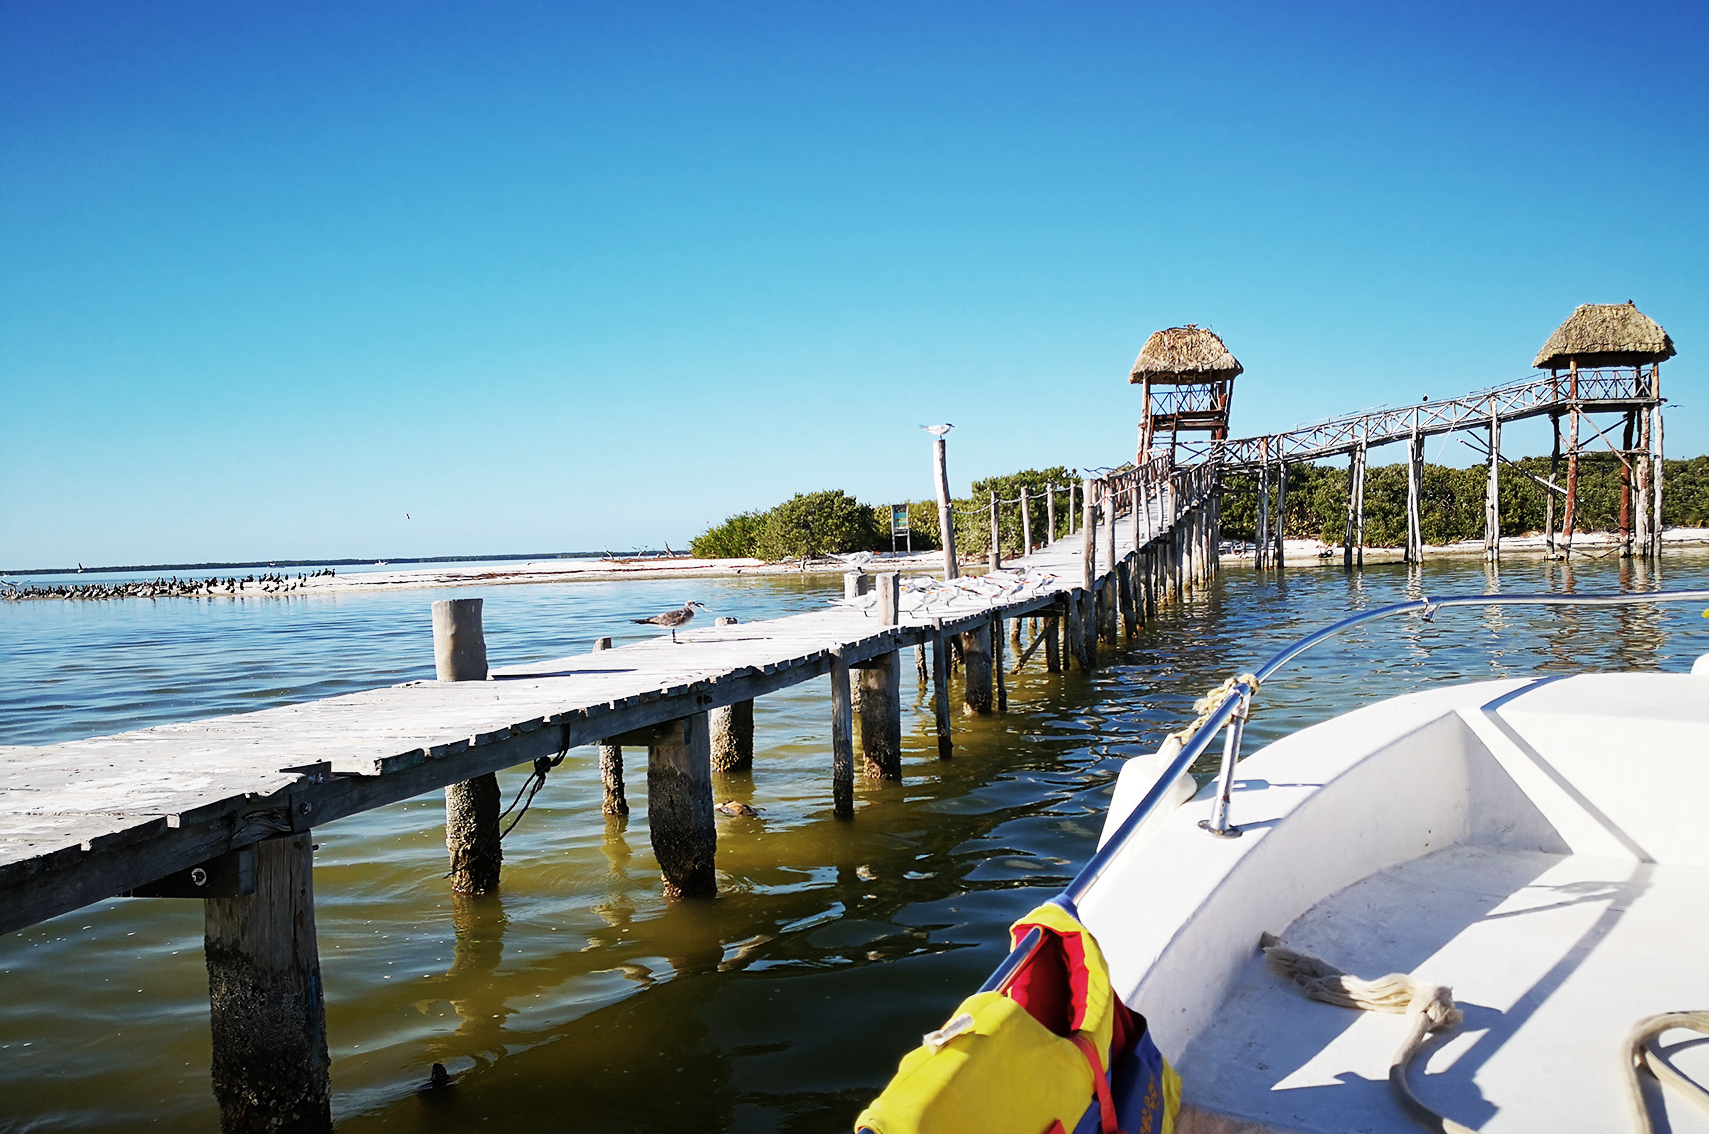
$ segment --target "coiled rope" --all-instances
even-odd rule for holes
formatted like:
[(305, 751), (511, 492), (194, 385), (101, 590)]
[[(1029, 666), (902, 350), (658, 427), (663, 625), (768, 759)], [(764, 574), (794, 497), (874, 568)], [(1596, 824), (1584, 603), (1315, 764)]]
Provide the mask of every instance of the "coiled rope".
[(1655, 1049), (1654, 1042), (1662, 1032), (1680, 1027), (1709, 1035), (1709, 1011), (1686, 1011), (1651, 1016), (1637, 1022), (1625, 1039), (1622, 1049), (1622, 1070), (1630, 1112), (1635, 1129), (1642, 1134), (1654, 1134), (1655, 1127), (1642, 1093), (1639, 1073), (1646, 1071), (1663, 1084), (1680, 1092), (1702, 1109), (1709, 1111), (1709, 1091), (1679, 1072)]

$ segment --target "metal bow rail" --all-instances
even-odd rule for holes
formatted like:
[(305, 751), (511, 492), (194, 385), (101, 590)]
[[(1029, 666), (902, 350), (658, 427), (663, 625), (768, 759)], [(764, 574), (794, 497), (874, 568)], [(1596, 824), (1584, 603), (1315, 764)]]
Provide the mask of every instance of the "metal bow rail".
[[(1709, 589), (1644, 593), (1601, 595), (1532, 594), (1426, 597), (1388, 605), (1349, 616), (1287, 645), (1253, 672), (1231, 680), (1212, 692), (1169, 766), (1111, 836), (1054, 901), (1072, 912), (1119, 856), (1150, 814), (1157, 808), (1176, 782), (1208, 748), (1220, 730), (1227, 730), (1211, 818), (1200, 825), (1218, 837), (1237, 837), (1239, 829), (1227, 823), (1232, 779), (1251, 698), (1270, 677), (1301, 654), (1357, 625), (1416, 611), (1428, 622), (1442, 609), (1471, 606), (1612, 606), (1675, 602), (1709, 602)], [(979, 991), (1001, 991), (1042, 943), (1042, 932), (1034, 927), (994, 970)]]

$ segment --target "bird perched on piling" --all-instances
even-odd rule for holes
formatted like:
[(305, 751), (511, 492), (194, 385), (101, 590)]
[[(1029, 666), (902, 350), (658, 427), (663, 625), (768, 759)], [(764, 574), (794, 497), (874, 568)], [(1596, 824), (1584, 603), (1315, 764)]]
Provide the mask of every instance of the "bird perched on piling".
[(944, 423), (946, 424), (928, 425), (922, 425), (921, 428), (939, 438), (943, 437), (954, 427), (953, 423)]
[(638, 624), (648, 624), (670, 629), (673, 643), (677, 641), (676, 630), (688, 624), (695, 617), (695, 608), (705, 609), (704, 604), (690, 599), (682, 608), (672, 610), (647, 618), (631, 620)]

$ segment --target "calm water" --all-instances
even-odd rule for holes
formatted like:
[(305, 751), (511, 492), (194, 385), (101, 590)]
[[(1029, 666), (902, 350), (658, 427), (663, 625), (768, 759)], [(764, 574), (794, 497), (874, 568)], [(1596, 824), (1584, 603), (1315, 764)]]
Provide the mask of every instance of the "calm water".
[[(1709, 556), (1677, 557), (1657, 573), (1626, 573), (1608, 560), (1569, 570), (1525, 560), (1488, 577), (1481, 564), (1373, 569), (1351, 579), (1337, 569), (1231, 570), (1207, 593), (1164, 614), (1093, 679), (1044, 676), (1038, 659), (1010, 682), (1010, 714), (957, 725), (957, 759), (938, 762), (927, 708), (905, 669), (905, 784), (858, 787), (855, 820), (830, 816), (828, 690), (818, 681), (759, 703), (754, 774), (719, 778), (716, 795), (759, 807), (759, 819), (719, 819), (721, 895), (715, 902), (665, 903), (646, 835), (644, 758), (630, 767), (628, 823), (601, 819), (594, 751), (574, 750), (507, 843), (502, 896), (455, 902), (447, 892), (440, 797), (411, 801), (320, 828), (315, 887), (340, 1131), (639, 1130), (841, 1131), (889, 1076), (897, 1059), (977, 985), (1000, 957), (1007, 924), (1064, 883), (1092, 849), (1119, 761), (1152, 748), (1204, 688), (1345, 611), (1430, 592), (1709, 586)], [(244, 711), (431, 675), (430, 590), (375, 596), (0, 604), (0, 744), (39, 744), (199, 716)], [(199, 903), (114, 900), (0, 939), (0, 1131), (214, 1129)], [(1693, 606), (1658, 610), (1461, 612), (1358, 630), (1267, 685), (1249, 733), (1253, 745), (1358, 705), (1427, 683), (1579, 669), (1683, 668), (1709, 648), (1709, 624)], [(752, 619), (820, 607), (837, 581), (764, 579), (457, 589), (485, 597), (489, 651), (498, 666), (584, 651), (594, 637), (640, 629), (624, 622), (699, 597), (717, 613)], [(455, 1091), (426, 1103), (412, 1092), (435, 1060), (458, 1075)]]

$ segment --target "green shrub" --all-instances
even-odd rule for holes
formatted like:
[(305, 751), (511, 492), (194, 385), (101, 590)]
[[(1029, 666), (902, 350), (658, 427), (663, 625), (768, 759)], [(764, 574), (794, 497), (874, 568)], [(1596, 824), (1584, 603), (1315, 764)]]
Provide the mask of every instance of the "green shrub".
[(828, 490), (795, 496), (766, 513), (756, 551), (760, 558), (772, 561), (864, 551), (888, 550), (889, 544), (888, 524), (880, 528), (878, 509), (861, 503), (841, 490)]
[(759, 539), (765, 523), (765, 514), (756, 512), (745, 512), (731, 517), (694, 538), (690, 545), (690, 553), (698, 558), (756, 558)]

